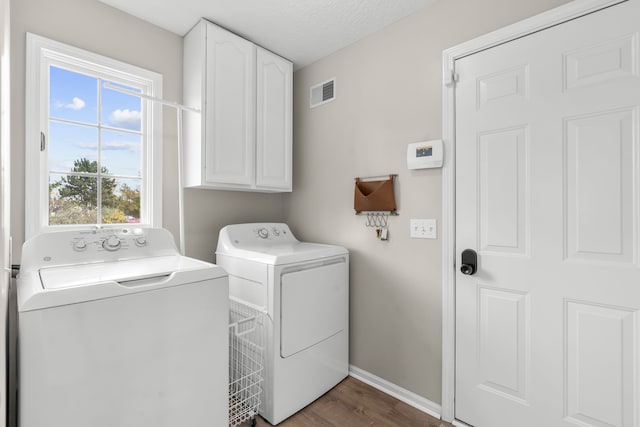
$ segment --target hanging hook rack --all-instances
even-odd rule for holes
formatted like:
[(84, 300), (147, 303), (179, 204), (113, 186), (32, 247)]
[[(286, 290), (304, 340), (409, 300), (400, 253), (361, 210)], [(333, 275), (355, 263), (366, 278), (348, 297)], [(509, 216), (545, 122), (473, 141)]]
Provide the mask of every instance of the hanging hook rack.
[(394, 181), (398, 174), (388, 174), (375, 176), (359, 177), (355, 178), (354, 208), (356, 215), (364, 213), (366, 217), (365, 226), (375, 229), (377, 238), (384, 241), (388, 240), (388, 234), (389, 216), (397, 216), (394, 188)]
[(388, 225), (388, 217), (393, 214), (390, 212), (363, 212), (366, 216), (366, 220), (365, 225), (366, 227), (379, 228), (386, 228)]
[(354, 215), (363, 215), (368, 216), (372, 214), (377, 214), (389, 216), (399, 216), (399, 212), (394, 210), (395, 211), (366, 211), (358, 212)]
[(370, 228), (374, 228), (376, 233), (377, 238), (384, 241), (388, 240), (388, 223), (390, 215), (397, 215), (397, 213), (389, 212), (380, 212), (371, 211), (362, 213), (366, 216), (365, 222), (365, 226)]

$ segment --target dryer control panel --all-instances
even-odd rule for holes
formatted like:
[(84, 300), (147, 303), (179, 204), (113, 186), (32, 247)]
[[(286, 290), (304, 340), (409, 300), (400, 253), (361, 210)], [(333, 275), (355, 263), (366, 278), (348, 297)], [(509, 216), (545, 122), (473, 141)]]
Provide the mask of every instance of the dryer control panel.
[(293, 240), (289, 238), (293, 237), (287, 225), (285, 224), (255, 224), (258, 226), (254, 231), (256, 236), (261, 239), (278, 239), (279, 241), (297, 241), (294, 237)]
[(295, 243), (299, 242), (292, 233), (287, 224), (281, 223), (250, 223), (248, 224), (239, 224), (229, 225), (223, 228), (220, 232), (218, 245), (226, 246), (227, 248), (240, 246), (265, 247), (269, 247), (278, 244)]

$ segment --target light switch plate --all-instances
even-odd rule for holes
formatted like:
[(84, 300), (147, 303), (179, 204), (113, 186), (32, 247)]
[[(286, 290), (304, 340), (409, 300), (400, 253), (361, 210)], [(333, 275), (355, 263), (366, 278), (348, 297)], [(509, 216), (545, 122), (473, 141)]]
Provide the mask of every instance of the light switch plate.
[(410, 238), (437, 239), (437, 223), (435, 219), (410, 219)]

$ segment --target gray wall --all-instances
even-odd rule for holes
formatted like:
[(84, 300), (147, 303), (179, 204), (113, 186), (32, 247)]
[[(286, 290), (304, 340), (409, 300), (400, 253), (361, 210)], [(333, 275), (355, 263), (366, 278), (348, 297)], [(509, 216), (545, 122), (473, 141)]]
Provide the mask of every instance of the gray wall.
[[(406, 170), (406, 149), (408, 143), (441, 138), (441, 56), (444, 49), (559, 5), (567, 0), (439, 0), (427, 8), (294, 73), (294, 192), (286, 198), (286, 217), (298, 237), (307, 240), (343, 245), (351, 251), (351, 327), (350, 356), (352, 364), (437, 403), (441, 401), (441, 241), (409, 239), (409, 218), (434, 218), (438, 220), (438, 236), (441, 232), (441, 171), (437, 169), (412, 171)], [(377, 241), (373, 230), (365, 227), (364, 218), (353, 214), (353, 177), (399, 173), (396, 188), (400, 216), (389, 219), (389, 242)], [(309, 86), (336, 76), (336, 100), (312, 110), (308, 107)]]
[[(12, 191), (11, 210), (14, 262), (19, 263), (21, 247), (24, 240), (24, 145), (25, 33), (30, 32), (163, 74), (163, 98), (170, 100), (182, 100), (182, 38), (104, 4), (96, 0), (12, 0), (12, 76), (12, 130), (12, 154), (11, 159), (12, 177)], [(212, 261), (219, 229), (226, 223), (283, 219), (282, 195), (262, 195), (216, 191), (185, 190), (187, 254), (202, 259)], [(165, 107), (163, 116), (164, 134), (163, 165), (164, 172), (163, 209), (164, 226), (178, 238), (176, 126), (175, 111)]]

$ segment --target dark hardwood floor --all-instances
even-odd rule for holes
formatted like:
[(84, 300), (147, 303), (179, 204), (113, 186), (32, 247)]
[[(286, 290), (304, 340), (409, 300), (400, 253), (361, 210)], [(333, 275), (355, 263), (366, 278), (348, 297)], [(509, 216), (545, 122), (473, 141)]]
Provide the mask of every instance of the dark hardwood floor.
[[(278, 427), (357, 427), (361, 426), (444, 427), (452, 427), (452, 424), (445, 423), (422, 412), (405, 403), (394, 398), (352, 377), (348, 377), (334, 388), (317, 400), (281, 423)], [(259, 416), (256, 425), (262, 427), (271, 425)], [(249, 426), (250, 422), (242, 425)]]

